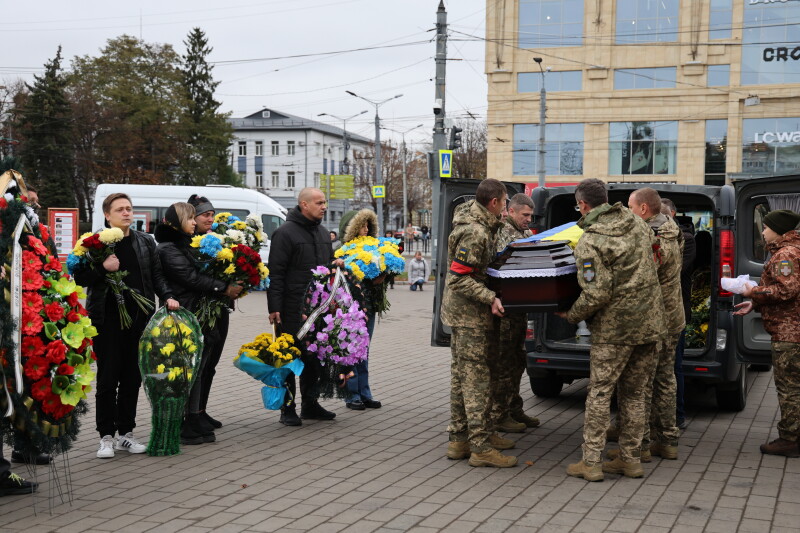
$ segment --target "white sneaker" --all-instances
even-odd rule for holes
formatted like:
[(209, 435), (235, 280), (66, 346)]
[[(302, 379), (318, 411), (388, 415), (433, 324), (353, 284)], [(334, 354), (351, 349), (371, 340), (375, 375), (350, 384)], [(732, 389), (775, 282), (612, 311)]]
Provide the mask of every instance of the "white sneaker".
[(139, 442), (132, 432), (129, 432), (124, 435), (120, 435), (116, 441), (114, 448), (119, 451), (128, 451), (129, 453), (140, 454), (146, 452), (146, 445)]
[(100, 441), (99, 449), (96, 454), (98, 458), (113, 458), (115, 455), (114, 447), (115, 449), (115, 441), (114, 437), (110, 435), (105, 435)]

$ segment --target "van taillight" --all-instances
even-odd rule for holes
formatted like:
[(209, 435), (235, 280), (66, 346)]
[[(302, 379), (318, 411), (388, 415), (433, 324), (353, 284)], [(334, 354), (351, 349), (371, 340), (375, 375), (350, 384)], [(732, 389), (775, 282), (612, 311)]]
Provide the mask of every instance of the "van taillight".
[[(734, 263), (734, 258), (735, 250), (733, 230), (720, 230), (720, 246), (719, 269), (719, 278), (727, 277), (731, 277), (735, 274)], [(732, 293), (721, 289), (721, 282), (718, 294), (721, 297), (731, 297)]]

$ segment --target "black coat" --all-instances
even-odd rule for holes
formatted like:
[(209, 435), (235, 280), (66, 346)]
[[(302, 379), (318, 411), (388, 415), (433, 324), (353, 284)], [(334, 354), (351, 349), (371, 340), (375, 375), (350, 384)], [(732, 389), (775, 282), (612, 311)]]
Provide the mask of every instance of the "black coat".
[(154, 235), (159, 244), (157, 248), (165, 276), (174, 296), (182, 306), (194, 312), (202, 295), (222, 296), (228, 285), (224, 282), (199, 272), (199, 265), (190, 248), (191, 237), (180, 232), (165, 224), (160, 224), (156, 227)]
[(301, 214), (298, 206), (289, 211), (286, 222), (279, 227), (272, 236), (268, 263), (270, 283), (267, 293), (269, 313), (281, 312), (282, 330), (294, 335), (302, 325), (302, 310), (306, 287), (312, 279), (311, 269), (321, 265), (329, 265), (333, 259), (333, 250), (329, 231), (319, 222), (310, 220)]
[[(155, 243), (150, 235), (131, 229), (132, 245), (138, 259), (144, 296), (154, 302), (156, 293), (162, 302), (174, 296), (163, 274)], [(107, 272), (100, 264), (93, 268), (82, 269), (75, 272), (74, 278), (77, 283), (85, 288), (87, 292), (86, 307), (90, 317), (95, 325), (102, 325), (104, 321), (108, 285), (105, 281)]]

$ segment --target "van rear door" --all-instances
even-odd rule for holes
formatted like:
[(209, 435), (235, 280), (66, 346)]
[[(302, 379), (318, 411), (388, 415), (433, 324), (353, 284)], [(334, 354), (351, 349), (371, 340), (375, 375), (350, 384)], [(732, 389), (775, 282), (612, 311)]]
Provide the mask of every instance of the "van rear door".
[[(432, 346), (449, 346), (451, 330), (442, 323), (440, 311), (445, 280), (449, 265), (447, 261), (448, 249), (448, 237), (452, 229), (452, 219), (456, 207), (470, 200), (474, 199), (479, 180), (469, 179), (442, 179), (442, 186), (440, 202), (437, 218), (437, 249), (437, 269), (434, 273), (435, 279), (431, 341)], [(525, 191), (525, 183), (504, 182), (507, 190), (509, 199), (515, 194)]]
[[(765, 244), (761, 235), (763, 228), (763, 217), (770, 211), (781, 209), (800, 211), (800, 174), (781, 176), (737, 178), (732, 183), (736, 191), (736, 208), (735, 225), (737, 246), (735, 267), (736, 275), (748, 274), (753, 281), (759, 281), (766, 258)], [(737, 357), (744, 362), (755, 364), (771, 364), (770, 335), (764, 330), (760, 314), (754, 312), (742, 317), (733, 317), (737, 339)], [(742, 297), (737, 297), (736, 302), (741, 301)]]

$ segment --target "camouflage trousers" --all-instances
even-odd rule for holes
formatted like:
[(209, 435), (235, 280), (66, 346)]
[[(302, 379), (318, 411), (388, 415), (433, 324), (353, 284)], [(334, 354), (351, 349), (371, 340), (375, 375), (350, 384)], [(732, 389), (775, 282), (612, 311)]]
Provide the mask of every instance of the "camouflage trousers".
[(800, 441), (800, 343), (773, 341), (771, 345), (772, 349), (773, 375), (777, 392), (781, 416), (778, 426), (779, 437), (791, 441)]
[(490, 371), (489, 367), (490, 339), (494, 338), (493, 330), (453, 327), (451, 339), (451, 419), (448, 429), (451, 441), (469, 441), (472, 451), (480, 453), (489, 450), (488, 439), (491, 432), (489, 426), (490, 390)]
[(677, 383), (674, 370), (675, 358), (675, 349), (681, 334), (679, 333), (673, 335), (669, 335), (659, 343), (658, 352), (658, 359), (651, 382), (652, 386), (645, 389), (645, 413), (649, 412), (649, 424), (645, 424), (642, 440), (641, 449), (648, 449), (652, 440), (665, 445), (677, 445), (680, 433), (676, 420), (676, 405)]
[(491, 403), (489, 414), (489, 427), (493, 430), (498, 426), (500, 422), (510, 415), (522, 412), (523, 402), (519, 392), (521, 379), (526, 367), (525, 339), (527, 318), (525, 314), (514, 314), (500, 319), (498, 331), (497, 355), (491, 357), (489, 362), (491, 379), (490, 389)]
[(602, 453), (606, 442), (606, 432), (610, 423), (610, 403), (616, 387), (618, 395), (620, 429), (619, 444), (623, 461), (638, 463), (640, 459), (640, 448), (643, 431), (648, 418), (645, 406), (645, 390), (648, 386), (656, 362), (658, 343), (629, 346), (597, 343), (592, 345), (590, 355), (590, 383), (586, 401), (584, 429), (583, 460), (588, 464), (597, 464), (601, 462)]

